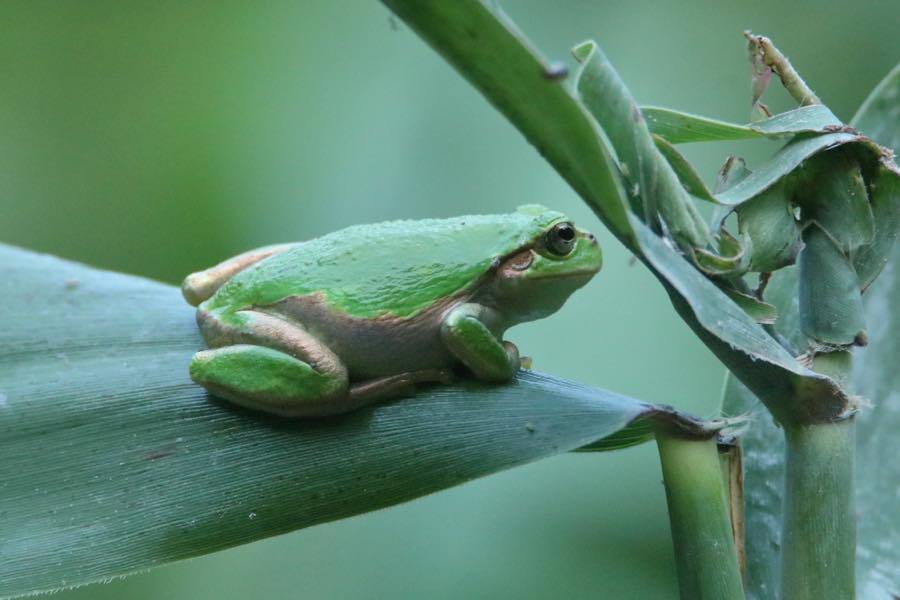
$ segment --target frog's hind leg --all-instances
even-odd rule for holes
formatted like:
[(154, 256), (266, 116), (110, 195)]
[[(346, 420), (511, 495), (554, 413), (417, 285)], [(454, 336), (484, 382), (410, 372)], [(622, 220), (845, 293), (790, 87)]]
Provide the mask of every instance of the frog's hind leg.
[(239, 272), (266, 258), (283, 252), (295, 246), (295, 242), (262, 247), (249, 251), (228, 259), (208, 269), (190, 274), (184, 280), (181, 287), (182, 293), (189, 304), (196, 306), (209, 298), (227, 281)]
[(350, 398), (347, 372), (342, 362), (327, 346), (299, 326), (277, 317), (253, 310), (246, 310), (225, 314), (213, 314), (201, 310), (198, 314), (198, 321), (208, 340), (216, 340), (218, 348), (199, 352), (193, 357), (190, 367), (191, 378), (214, 394), (246, 407), (288, 417), (321, 416), (345, 412), (355, 407)]

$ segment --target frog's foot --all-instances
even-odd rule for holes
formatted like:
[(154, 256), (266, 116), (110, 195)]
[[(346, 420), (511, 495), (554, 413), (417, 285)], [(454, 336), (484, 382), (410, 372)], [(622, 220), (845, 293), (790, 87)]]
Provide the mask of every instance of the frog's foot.
[(453, 375), (450, 370), (442, 369), (428, 369), (379, 378), (354, 384), (349, 388), (350, 403), (358, 406), (386, 400), (412, 396), (416, 388), (416, 384), (436, 382), (447, 384), (453, 381)]
[(285, 353), (265, 347), (245, 344), (240, 344), (216, 349), (198, 352), (194, 357), (190, 366), (191, 378), (214, 394), (245, 407), (288, 417), (317, 416), (342, 412), (351, 408), (346, 406), (348, 392), (346, 376), (332, 373), (320, 373), (307, 363)]
[(504, 383), (511, 380), (520, 367), (519, 353), (515, 345), (510, 342), (499, 339), (481, 319), (485, 318), (487, 309), (477, 304), (463, 304), (450, 311), (442, 324), (441, 333), (445, 345), (477, 378), (483, 381)]

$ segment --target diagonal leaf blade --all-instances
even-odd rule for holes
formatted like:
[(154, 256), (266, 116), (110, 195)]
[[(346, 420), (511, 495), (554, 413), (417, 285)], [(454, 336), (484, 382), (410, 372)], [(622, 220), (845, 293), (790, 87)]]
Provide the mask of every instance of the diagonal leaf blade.
[(604, 221), (615, 235), (627, 246), (632, 247), (632, 237), (628, 224), (625, 198), (612, 155), (586, 111), (571, 95), (561, 81), (564, 71), (559, 71), (534, 50), (496, 3), (473, 0), (446, 2), (439, 0), (382, 0), (385, 5), (412, 28), (513, 123), (526, 138)]
[(819, 104), (800, 107), (748, 125), (741, 125), (661, 107), (645, 107), (641, 108), (651, 132), (665, 139), (672, 144), (713, 141), (733, 141), (751, 139), (785, 137), (800, 133), (824, 133), (843, 127), (841, 121), (824, 105)]
[(187, 368), (192, 353), (202, 346), (192, 312), (176, 288), (135, 277), (102, 271), (0, 244), (0, 281), (5, 297), (0, 334), (0, 528), (0, 598), (60, 588), (120, 575), (297, 529), (389, 506), (520, 464), (584, 446), (618, 432), (643, 415), (664, 410), (617, 394), (526, 371), (510, 386), (489, 386), (472, 382), (422, 390), (415, 397), (329, 419), (299, 422), (261, 416), (216, 401), (188, 379)]

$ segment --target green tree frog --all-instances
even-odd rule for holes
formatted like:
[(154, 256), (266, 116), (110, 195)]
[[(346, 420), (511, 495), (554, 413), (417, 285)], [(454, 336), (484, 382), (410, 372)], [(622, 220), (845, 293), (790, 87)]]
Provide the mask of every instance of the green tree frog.
[(319, 417), (347, 412), (363, 405), (411, 394), (416, 383), (448, 381), (454, 371), (463, 371), (485, 382), (511, 381), (521, 364), (518, 348), (501, 337), (512, 325), (545, 317), (558, 310), (574, 291), (588, 282), (601, 267), (602, 254), (594, 235), (576, 228), (565, 215), (538, 205), (527, 205), (510, 214), (465, 216), (447, 219), (409, 220), (352, 226), (309, 241), (265, 247), (241, 254), (209, 269), (189, 275), (182, 284), (183, 296), (197, 308), (197, 322), (210, 349), (196, 353), (190, 365), (190, 377), (215, 395), (250, 408), (289, 417)]

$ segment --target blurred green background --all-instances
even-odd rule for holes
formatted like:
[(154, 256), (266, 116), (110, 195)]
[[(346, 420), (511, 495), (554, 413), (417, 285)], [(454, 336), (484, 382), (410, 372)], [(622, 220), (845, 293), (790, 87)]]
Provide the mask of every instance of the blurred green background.
[[(375, 1), (146, 2), (21, 0), (0, 3), (0, 241), (176, 284), (187, 273), (253, 246), (312, 237), (352, 223), (509, 210), (521, 203), (542, 202), (558, 208), (599, 233), (607, 255), (604, 272), (553, 318), (515, 329), (510, 335), (544, 371), (706, 415), (715, 410), (724, 371), (674, 314), (660, 286), (628, 256), (521, 136), (411, 32)], [(661, 477), (652, 444), (611, 454), (564, 456), (501, 474), (399, 507), (314, 528), (56, 596), (61, 599), (130, 598), (360, 597), (675, 598), (676, 586)], [(566, 59), (569, 46), (587, 37), (597, 38), (639, 100), (741, 121), (749, 117), (749, 89), (743, 28), (772, 36), (833, 111), (847, 120), (871, 88), (900, 57), (897, 2), (776, 1), (730, 4), (707, 0), (632, 2), (506, 0), (503, 7), (550, 57)], [(711, 176), (729, 148), (709, 147), (688, 151), (704, 174)], [(762, 144), (741, 150), (752, 158), (772, 150)], [(776, 92), (771, 105), (784, 109), (787, 100)]]

